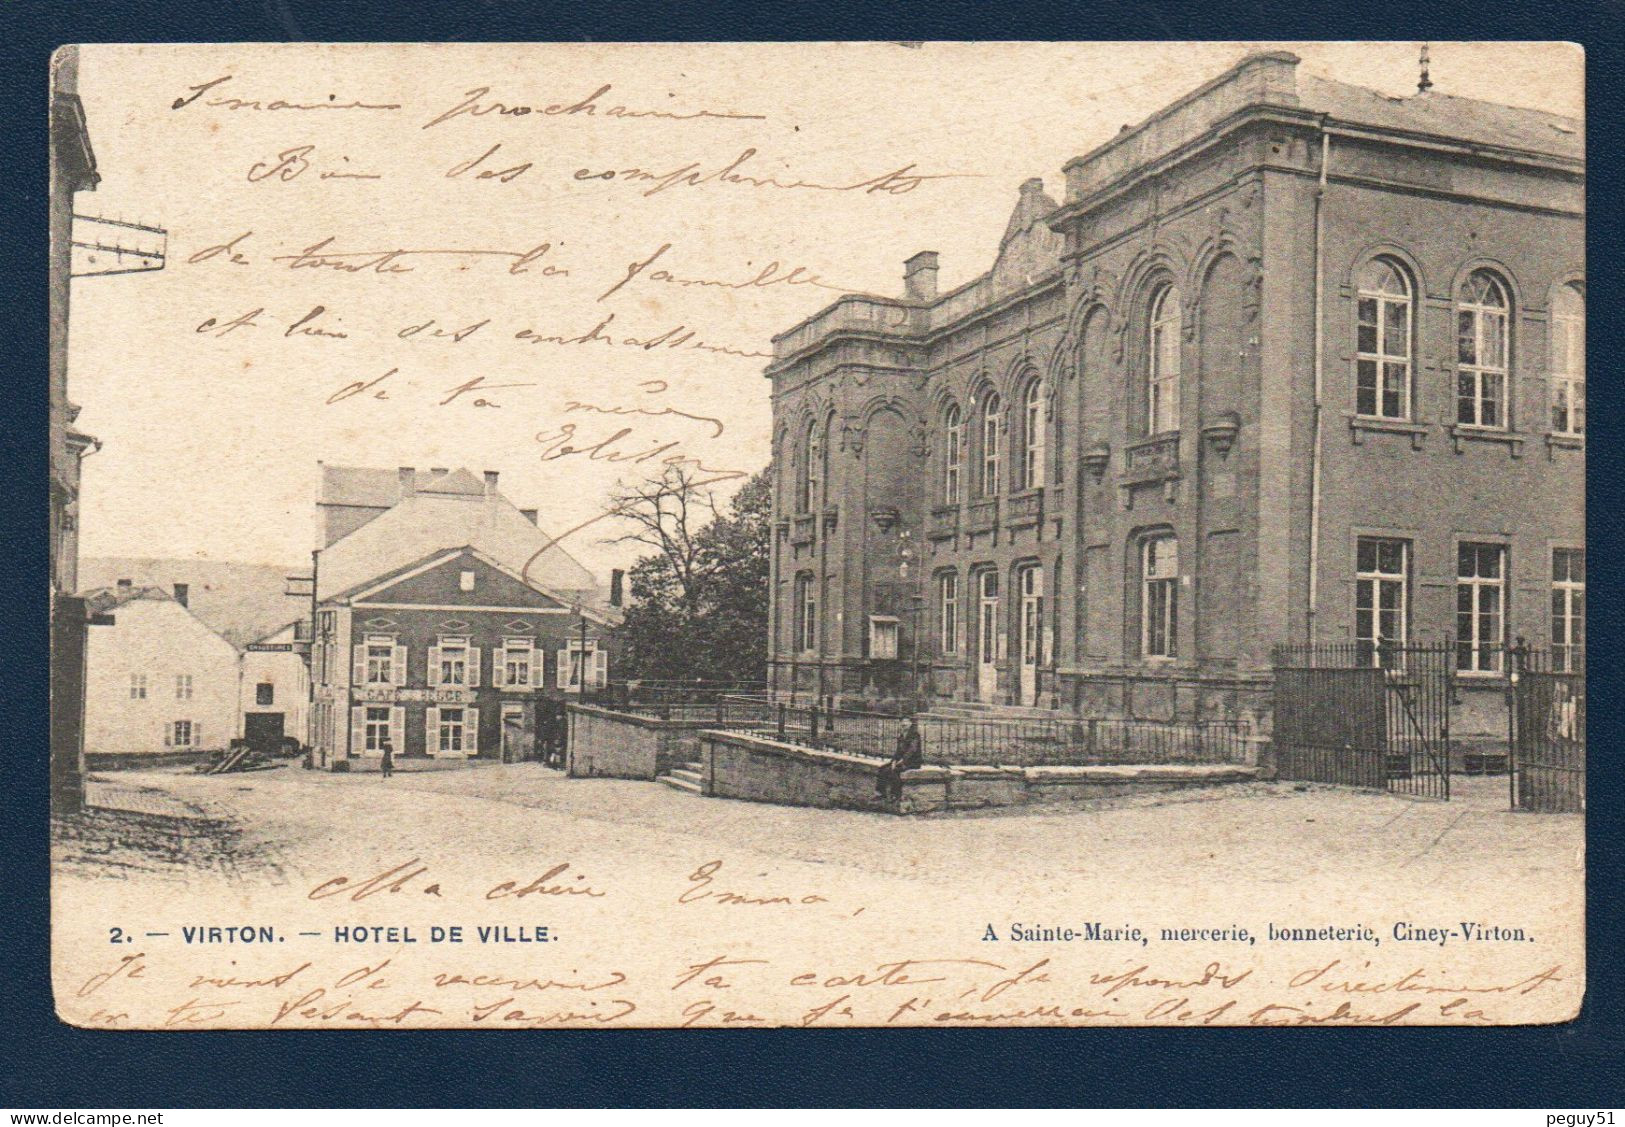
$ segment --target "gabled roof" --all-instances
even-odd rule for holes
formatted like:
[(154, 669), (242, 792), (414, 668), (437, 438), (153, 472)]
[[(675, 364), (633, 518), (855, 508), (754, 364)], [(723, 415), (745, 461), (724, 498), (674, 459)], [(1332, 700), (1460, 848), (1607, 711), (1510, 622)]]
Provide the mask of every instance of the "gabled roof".
[(442, 551), (468, 546), (551, 591), (563, 592), (571, 598), (597, 596), (596, 578), (500, 494), (477, 495), (423, 491), (406, 498), (322, 551), (318, 561), (318, 594), (323, 600)]
[(161, 588), (146, 586), (107, 586), (90, 589), (82, 592), (89, 612), (98, 614), (110, 611), (138, 600), (173, 601), (171, 594)]
[[(182, 605), (167, 591), (157, 586), (133, 586), (127, 587), (103, 587), (83, 592), (90, 613), (99, 615), (117, 611), (138, 602), (148, 602), (156, 604), (169, 604), (173, 609), (171, 613), (194, 622), (198, 630), (211, 639), (234, 651), (240, 651), (242, 647), (230, 642), (198, 617), (190, 608)], [(163, 630), (166, 641), (174, 642), (173, 632), (178, 628), (174, 623), (160, 621), (156, 628)]]
[(288, 576), (308, 573), (308, 566), (277, 566), (237, 562), (157, 558), (87, 557), (80, 560), (79, 577), (82, 589), (114, 588), (120, 579), (130, 579), (134, 588), (152, 589), (169, 599), (175, 583), (187, 584), (187, 609), (206, 626), (238, 649), (308, 615), (308, 602), (285, 594)]
[(564, 592), (551, 589), (470, 545), (464, 545), (453, 549), (437, 551), (395, 569), (387, 574), (376, 576), (339, 593), (324, 597), (324, 601), (364, 601), (368, 596), (448, 562), (467, 555), (566, 608), (579, 606), (585, 618), (610, 627), (618, 623), (621, 614), (616, 609), (603, 606), (583, 592)]

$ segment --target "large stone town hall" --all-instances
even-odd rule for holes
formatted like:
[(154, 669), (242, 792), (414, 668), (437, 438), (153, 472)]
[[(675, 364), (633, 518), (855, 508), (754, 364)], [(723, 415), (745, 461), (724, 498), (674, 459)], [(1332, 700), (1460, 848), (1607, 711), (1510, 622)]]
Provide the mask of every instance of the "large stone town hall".
[(937, 699), (1155, 718), (1242, 715), (1264, 708), (1275, 644), (1455, 639), (1464, 707), (1496, 718), (1507, 643), (1518, 637), (1551, 649), (1559, 668), (1581, 652), (1584, 609), (1584, 153), (1579, 121), (1422, 90), (1402, 98), (1307, 75), (1291, 53), (1257, 54), (1066, 166), (1062, 203), (1035, 178), (1022, 186), (992, 270), (951, 292), (938, 292), (936, 254), (922, 251), (906, 261), (902, 297), (846, 296), (775, 338), (772, 380), (776, 485), (770, 671), (773, 687), (841, 697), (907, 695), (916, 683)]

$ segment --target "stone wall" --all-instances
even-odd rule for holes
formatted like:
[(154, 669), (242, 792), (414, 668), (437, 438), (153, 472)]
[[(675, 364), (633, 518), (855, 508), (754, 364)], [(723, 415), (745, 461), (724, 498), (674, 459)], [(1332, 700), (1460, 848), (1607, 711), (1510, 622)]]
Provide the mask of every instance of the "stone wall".
[(571, 703), (567, 707), (568, 720), (567, 773), (572, 777), (609, 777), (652, 780), (671, 767), (700, 758), (696, 736), (709, 722), (686, 720), (664, 720)]
[[(904, 774), (901, 806), (897, 813), (915, 814), (1060, 801), (1073, 801), (1253, 780), (1260, 774), (1257, 767), (1234, 765), (1161, 765), (1139, 766), (1021, 768), (1009, 767), (929, 767)], [(706, 795), (798, 806), (886, 811), (877, 791), (880, 761), (791, 745), (752, 735), (707, 731), (699, 735)]]

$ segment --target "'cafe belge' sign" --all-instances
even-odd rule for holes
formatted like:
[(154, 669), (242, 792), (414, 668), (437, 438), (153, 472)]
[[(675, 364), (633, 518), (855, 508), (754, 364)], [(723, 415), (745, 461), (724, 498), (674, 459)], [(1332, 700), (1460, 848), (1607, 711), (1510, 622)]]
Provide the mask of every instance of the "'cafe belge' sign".
[(355, 690), (355, 699), (362, 701), (379, 702), (409, 702), (470, 704), (476, 702), (476, 693), (470, 689), (447, 688), (428, 689), (424, 688), (398, 688), (386, 686), (373, 686)]

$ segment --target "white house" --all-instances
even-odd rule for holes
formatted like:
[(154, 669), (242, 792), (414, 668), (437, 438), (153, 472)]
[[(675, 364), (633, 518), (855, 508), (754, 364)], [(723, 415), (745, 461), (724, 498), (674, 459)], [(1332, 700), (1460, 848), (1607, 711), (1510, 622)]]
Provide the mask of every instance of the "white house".
[(89, 598), (95, 614), (112, 616), (113, 624), (93, 627), (87, 643), (86, 754), (157, 754), (226, 746), (238, 733), (240, 656), (237, 649), (161, 588), (131, 586), (96, 592)]
[(132, 558), (89, 558), (82, 562), (82, 577), (91, 609), (114, 620), (92, 630), (87, 675), (87, 754), (126, 754), (225, 748), (232, 739), (246, 736), (272, 743), (284, 736), (308, 742), (309, 678), (302, 651), (310, 614), (308, 596), (289, 598), (287, 581), (292, 569), (284, 567), (203, 560)]

